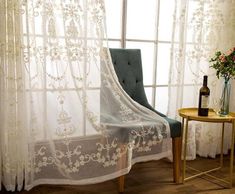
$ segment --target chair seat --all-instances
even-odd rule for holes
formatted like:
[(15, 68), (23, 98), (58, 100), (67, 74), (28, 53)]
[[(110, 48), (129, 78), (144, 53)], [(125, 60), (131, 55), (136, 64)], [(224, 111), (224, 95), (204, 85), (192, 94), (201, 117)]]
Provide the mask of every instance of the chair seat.
[(164, 117), (168, 122), (170, 126), (170, 131), (172, 139), (173, 138), (177, 137), (181, 137), (181, 122), (178, 121), (167, 117)]
[(167, 116), (156, 110), (147, 102), (145, 101), (141, 102), (139, 102), (140, 104), (153, 111), (162, 117), (167, 120), (170, 126), (170, 130), (171, 138), (180, 137), (181, 137), (181, 122), (178, 121), (167, 117)]
[(151, 105), (147, 104), (149, 105), (142, 105), (148, 108), (156, 113), (162, 117), (167, 120), (170, 126), (170, 132), (171, 138), (180, 137), (181, 137), (181, 122), (178, 121), (173, 119), (169, 118), (165, 115), (160, 112), (159, 112), (151, 107)]

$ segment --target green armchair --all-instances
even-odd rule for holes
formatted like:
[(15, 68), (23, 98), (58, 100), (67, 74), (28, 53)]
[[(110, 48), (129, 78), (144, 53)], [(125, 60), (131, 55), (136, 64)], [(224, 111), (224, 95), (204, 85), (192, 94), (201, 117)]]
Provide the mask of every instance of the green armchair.
[[(139, 49), (110, 49), (110, 52), (115, 71), (117, 75), (119, 81), (121, 85), (127, 94), (134, 100), (140, 104), (153, 111), (157, 114), (161, 116), (168, 121), (170, 127), (170, 131), (172, 140), (173, 154), (173, 178), (175, 183), (180, 183), (180, 177), (181, 155), (182, 144), (181, 131), (181, 124), (179, 121), (168, 118), (167, 116), (159, 112), (152, 107), (148, 102), (145, 92), (143, 82), (142, 64), (141, 57), (141, 53)], [(119, 178), (119, 192), (124, 192), (124, 176)]]

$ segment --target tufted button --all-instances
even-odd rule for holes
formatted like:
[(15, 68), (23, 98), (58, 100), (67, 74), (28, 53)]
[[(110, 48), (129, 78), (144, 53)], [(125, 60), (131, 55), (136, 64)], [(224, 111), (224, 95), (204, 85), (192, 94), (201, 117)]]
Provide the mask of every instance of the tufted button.
[(113, 64), (116, 65), (116, 61), (114, 61)]
[(122, 80), (122, 83), (125, 84), (125, 80)]
[(128, 65), (132, 65), (131, 64), (128, 60)]
[(140, 82), (138, 81), (140, 80), (136, 80), (136, 83)]

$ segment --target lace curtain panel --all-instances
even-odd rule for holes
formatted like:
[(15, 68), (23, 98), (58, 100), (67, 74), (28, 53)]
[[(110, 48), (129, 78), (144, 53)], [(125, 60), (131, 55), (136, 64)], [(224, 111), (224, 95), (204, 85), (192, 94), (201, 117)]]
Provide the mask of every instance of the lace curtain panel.
[(103, 0), (65, 0), (61, 1), (39, 0), (0, 0), (0, 101), (1, 105), (0, 114), (0, 181), (5, 188), (12, 191), (31, 188), (40, 184), (87, 184), (100, 182), (120, 176), (128, 172), (135, 162), (166, 157), (171, 154), (171, 142), (168, 123), (158, 115), (132, 101), (122, 89), (115, 74), (108, 50), (105, 28), (105, 6)]
[[(214, 106), (213, 101), (219, 99), (221, 95), (222, 84), (223, 80), (218, 80), (213, 69), (209, 68), (210, 64), (208, 62), (215, 52), (219, 50), (223, 52), (235, 46), (235, 1), (231, 0), (176, 0), (173, 16), (173, 24), (171, 46), (169, 90), (168, 116), (173, 118), (180, 119), (177, 112), (178, 109), (184, 107), (198, 107), (198, 91), (202, 85), (203, 75), (209, 75), (209, 87), (211, 91), (210, 98), (210, 107)], [(221, 131), (217, 125), (195, 122), (190, 122), (189, 138), (189, 143), (187, 146), (188, 159), (195, 159), (196, 155), (215, 157), (216, 154), (220, 152)], [(226, 129), (224, 148), (224, 153), (226, 153), (230, 146), (230, 133), (229, 126), (226, 125)], [(231, 103), (230, 110), (231, 111), (235, 111), (235, 104)], [(232, 91), (231, 98), (231, 102), (235, 100), (234, 91)]]

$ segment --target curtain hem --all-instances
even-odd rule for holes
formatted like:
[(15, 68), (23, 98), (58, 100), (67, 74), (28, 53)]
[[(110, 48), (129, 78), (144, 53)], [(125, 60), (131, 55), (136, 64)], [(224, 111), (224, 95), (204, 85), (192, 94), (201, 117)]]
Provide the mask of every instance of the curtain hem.
[(172, 154), (172, 151), (170, 150), (160, 154), (156, 154), (152, 155), (138, 157), (132, 160), (132, 164), (128, 167), (117, 172), (107, 175), (101, 177), (91, 178), (81, 180), (77, 180), (59, 179), (42, 179), (35, 181), (34, 182), (34, 183), (25, 187), (26, 190), (29, 190), (36, 186), (44, 184), (47, 185), (49, 184), (54, 185), (82, 185), (95, 184), (114, 179), (123, 175), (128, 174), (134, 164), (140, 162), (144, 162), (153, 160), (157, 160), (168, 157)]

